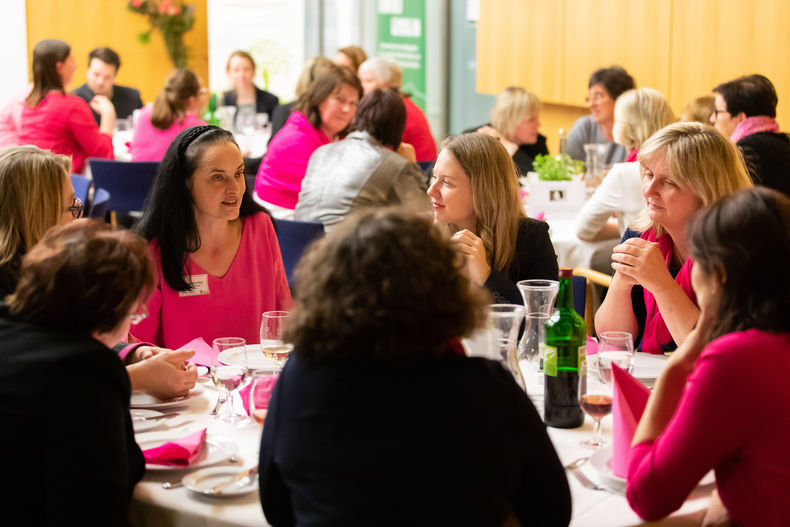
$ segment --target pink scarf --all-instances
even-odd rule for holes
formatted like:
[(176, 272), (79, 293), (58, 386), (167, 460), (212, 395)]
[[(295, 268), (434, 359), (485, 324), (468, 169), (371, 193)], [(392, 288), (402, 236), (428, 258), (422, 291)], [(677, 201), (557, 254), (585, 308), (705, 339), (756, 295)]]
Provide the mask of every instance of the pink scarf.
[[(654, 354), (661, 354), (665, 351), (671, 351), (664, 347), (673, 339), (658, 309), (654, 296), (645, 287), (644, 292), (644, 299), (647, 313), (642, 341), (642, 351)], [(687, 296), (696, 304), (696, 297), (691, 284), (691, 271), (693, 264), (692, 257), (688, 257), (682, 266), (675, 280)], [(668, 233), (656, 239), (655, 232), (652, 228), (644, 232), (641, 237), (652, 243), (658, 241), (658, 247), (664, 257), (668, 268), (672, 259), (672, 241)]]
[(731, 141), (736, 142), (742, 138), (759, 132), (769, 132), (778, 133), (780, 128), (776, 120), (771, 117), (763, 115), (756, 116), (748, 117), (739, 122), (731, 136)]

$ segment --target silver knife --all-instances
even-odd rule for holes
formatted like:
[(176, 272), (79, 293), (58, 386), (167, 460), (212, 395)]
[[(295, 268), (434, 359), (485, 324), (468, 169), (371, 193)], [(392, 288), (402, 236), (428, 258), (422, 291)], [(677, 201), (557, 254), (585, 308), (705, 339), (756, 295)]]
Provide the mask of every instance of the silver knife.
[(216, 485), (211, 489), (211, 494), (217, 494), (221, 492), (226, 488), (231, 485), (243, 479), (248, 478), (254, 477), (258, 471), (258, 467), (256, 466), (251, 468), (236, 475), (232, 478)]

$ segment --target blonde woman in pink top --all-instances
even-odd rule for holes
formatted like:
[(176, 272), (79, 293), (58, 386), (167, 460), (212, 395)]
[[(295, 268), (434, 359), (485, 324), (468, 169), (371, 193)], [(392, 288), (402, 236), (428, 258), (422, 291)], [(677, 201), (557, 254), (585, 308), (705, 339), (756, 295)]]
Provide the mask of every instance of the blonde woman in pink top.
[(243, 337), (249, 342), (258, 342), (261, 313), (270, 310), (288, 310), (292, 302), (278, 243), (269, 215), (245, 191), (244, 167), (242, 155), (230, 132), (214, 126), (203, 125), (184, 130), (173, 140), (160, 166), (139, 226), (139, 232), (150, 241), (159, 281), (147, 303), (148, 317), (131, 331), (135, 338), (161, 346), (177, 348), (197, 337), (202, 337), (209, 343), (217, 337)]
[(790, 368), (790, 280), (790, 198), (770, 189), (757, 187), (718, 199), (696, 218), (689, 229), (690, 252), (695, 262), (691, 278), (701, 313), (695, 328), (670, 359), (657, 382), (636, 431), (629, 465), (627, 497), (632, 508), (645, 520), (656, 520), (678, 509), (706, 472), (715, 470), (717, 487), (702, 525), (724, 525), (723, 519), (744, 527), (790, 526), (790, 401), (787, 379)]
[(196, 116), (205, 104), (205, 91), (197, 77), (190, 69), (176, 69), (169, 75), (166, 85), (158, 95), (152, 106), (145, 106), (139, 115), (130, 146), (132, 161), (161, 161), (171, 142), (181, 131), (194, 126), (207, 124)]

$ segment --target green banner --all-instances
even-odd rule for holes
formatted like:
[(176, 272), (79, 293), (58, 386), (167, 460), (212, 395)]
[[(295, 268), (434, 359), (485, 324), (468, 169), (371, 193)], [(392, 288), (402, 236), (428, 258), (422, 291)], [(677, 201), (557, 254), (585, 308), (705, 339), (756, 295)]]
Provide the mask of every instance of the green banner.
[(403, 78), (402, 91), (411, 95), (411, 99), (424, 111), (426, 110), (426, 97), (425, 93), (426, 79), (425, 32), (425, 21), (426, 15), (425, 0), (377, 0), (377, 35), (376, 54), (394, 59), (403, 68)]

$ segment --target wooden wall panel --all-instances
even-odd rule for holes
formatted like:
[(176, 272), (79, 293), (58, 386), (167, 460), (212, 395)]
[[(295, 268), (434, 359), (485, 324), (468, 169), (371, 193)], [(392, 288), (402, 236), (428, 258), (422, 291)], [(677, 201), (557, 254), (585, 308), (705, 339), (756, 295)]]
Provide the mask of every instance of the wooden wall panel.
[[(123, 85), (129, 85), (140, 89), (144, 102), (152, 101), (164, 84), (164, 80), (173, 67), (165, 49), (161, 33), (154, 31), (149, 44), (140, 44), (137, 40), (137, 34), (148, 28), (147, 18), (136, 13), (128, 12), (126, 0), (26, 0), (27, 19), (28, 53), (32, 64), (32, 50), (37, 42), (46, 38), (59, 38), (70, 44), (78, 66), (70, 88), (74, 89), (85, 81), (88, 54), (93, 48), (104, 45), (115, 49), (121, 57), (122, 64), (116, 83)], [(185, 35), (185, 41), (192, 51), (188, 65), (204, 82), (208, 82), (207, 0), (190, 0), (196, 9), (196, 17), (193, 29)]]
[(565, 0), (536, 0), (524, 1), (480, 0), (480, 16), (477, 35), (477, 90), (482, 93), (496, 94), (504, 88), (512, 85), (521, 86), (534, 92), (543, 100), (557, 102), (557, 94), (561, 93), (564, 81), (562, 69), (563, 45), (563, 7)]

